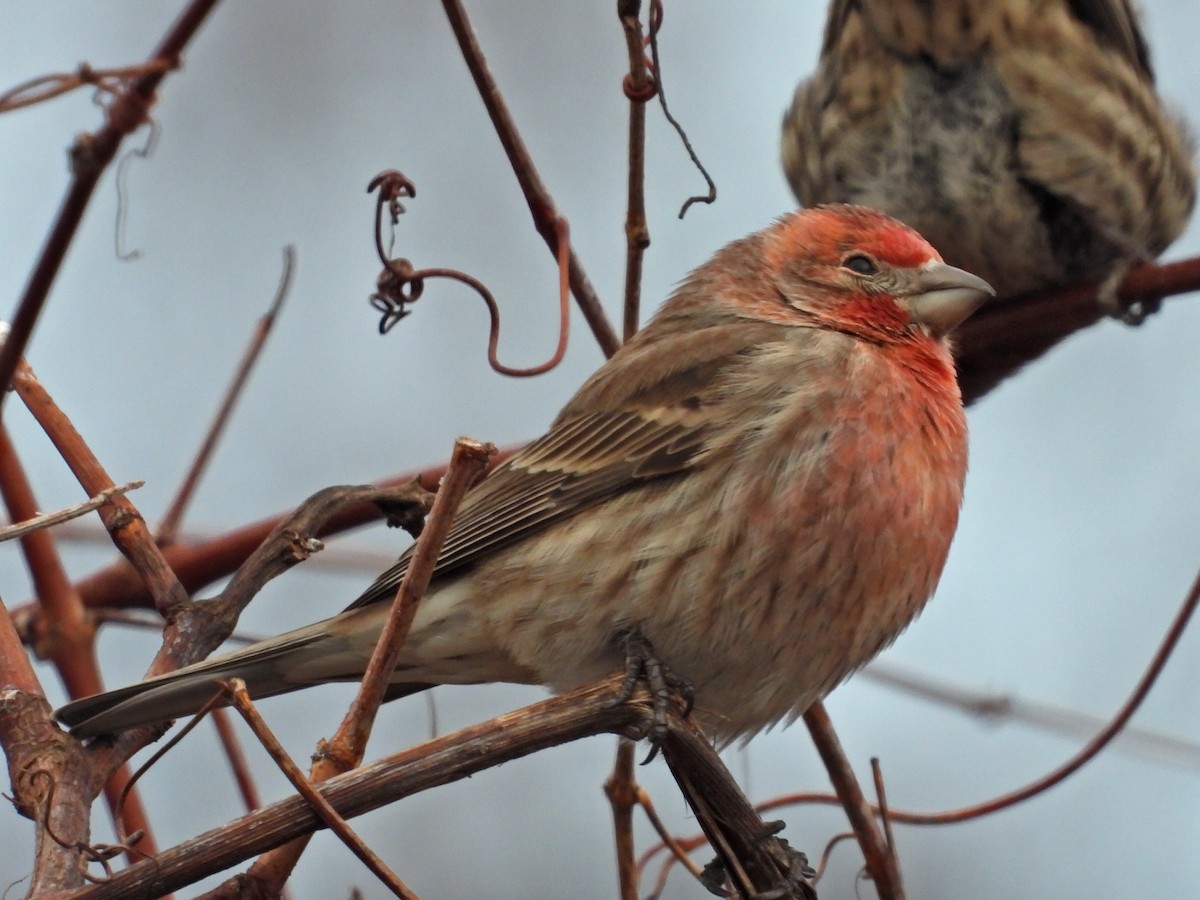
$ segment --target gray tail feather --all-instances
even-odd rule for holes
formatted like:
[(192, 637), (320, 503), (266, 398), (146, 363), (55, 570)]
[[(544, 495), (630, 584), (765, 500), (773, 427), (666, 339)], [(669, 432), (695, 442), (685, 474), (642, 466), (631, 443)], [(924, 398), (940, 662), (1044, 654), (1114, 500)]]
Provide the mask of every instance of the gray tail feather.
[(79, 738), (89, 738), (137, 726), (160, 722), (194, 714), (219, 692), (219, 680), (237, 677), (245, 680), (250, 695), (256, 699), (288, 692), (307, 686), (304, 682), (291, 682), (280, 675), (286, 668), (283, 658), (316, 640), (315, 636), (306, 636), (298, 640), (279, 643), (266, 652), (256, 648), (227, 654), (125, 687), (74, 701), (58, 709), (55, 714)]
[(167, 721), (194, 714), (220, 692), (219, 680), (226, 678), (239, 677), (246, 681), (251, 697), (258, 699), (286, 692), (306, 686), (302, 684), (283, 684), (276, 682), (266, 688), (256, 685), (253, 672), (230, 670), (191, 675), (163, 683), (142, 683), (75, 701), (56, 711), (56, 717), (70, 728), (73, 735), (85, 739), (143, 725)]
[[(260, 646), (225, 655), (129, 686), (74, 701), (60, 708), (54, 715), (82, 740), (130, 728), (193, 715), (220, 691), (218, 681), (235, 677), (243, 679), (252, 698), (257, 700), (310, 686), (309, 682), (289, 680), (280, 673), (286, 672), (288, 656), (320, 638), (307, 634), (294, 640), (277, 644), (265, 650)], [(386, 702), (434, 687), (432, 683), (406, 683), (392, 683), (384, 694)], [(321, 681), (354, 681), (362, 677), (360, 672), (341, 676), (326, 676)]]

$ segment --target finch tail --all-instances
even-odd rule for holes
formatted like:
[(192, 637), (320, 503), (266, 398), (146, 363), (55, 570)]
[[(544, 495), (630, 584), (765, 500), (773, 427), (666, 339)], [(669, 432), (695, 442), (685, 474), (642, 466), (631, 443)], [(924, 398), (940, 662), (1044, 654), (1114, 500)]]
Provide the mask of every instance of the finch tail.
[(308, 679), (289, 678), (284, 675), (313, 654), (314, 645), (324, 641), (324, 635), (314, 629), (303, 629), (279, 638), (207, 660), (133, 685), (74, 701), (56, 711), (56, 717), (69, 727), (75, 736), (84, 739), (133, 727), (193, 715), (220, 691), (218, 681), (238, 677), (245, 682), (251, 696), (257, 699), (300, 689), (311, 683)]
[[(327, 682), (360, 680), (390, 609), (388, 604), (375, 603), (347, 610), (333, 617), (223, 655), (133, 685), (69, 703), (55, 714), (78, 738), (89, 738), (129, 728), (194, 714), (219, 692), (219, 681), (238, 677), (246, 683), (250, 696), (256, 700)], [(389, 701), (440, 684), (470, 684), (490, 682), (542, 683), (540, 674), (518, 663), (499, 648), (463, 601), (470, 593), (452, 582), (430, 592), (420, 605), (384, 698)]]

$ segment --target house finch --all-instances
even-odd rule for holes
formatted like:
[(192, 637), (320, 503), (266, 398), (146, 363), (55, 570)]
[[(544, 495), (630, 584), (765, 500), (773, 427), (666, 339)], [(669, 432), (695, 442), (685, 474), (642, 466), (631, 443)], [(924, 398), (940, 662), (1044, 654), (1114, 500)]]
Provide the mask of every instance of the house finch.
[[(712, 735), (727, 740), (798, 714), (886, 645), (915, 617), (935, 589), (957, 522), (967, 458), (966, 424), (946, 334), (993, 291), (975, 275), (948, 266), (919, 234), (874, 209), (834, 206), (802, 211), (723, 249), (688, 278), (648, 325), (590, 378), (542, 436), (515, 455), (467, 495), (445, 544), (392, 679), (391, 697), (441, 683), (540, 682), (560, 691), (619, 670), (626, 650), (650, 643), (657, 659), (694, 684), (695, 709)], [(192, 713), (214, 693), (217, 678), (241, 677), (256, 698), (361, 675), (408, 561), (404, 556), (342, 614), (203, 663), (64, 707), (57, 715), (82, 737)]]
[[(816, 75), (799, 86), (782, 125), (782, 161), (792, 189), (802, 204), (849, 202), (879, 207), (921, 231), (953, 263), (988, 279), (1002, 298), (1088, 280), (1107, 281), (1101, 296), (1114, 311), (1116, 286), (1131, 263), (1151, 260), (1179, 235), (1191, 214), (1195, 192), (1192, 147), (1182, 124), (1164, 109), (1156, 95), (1146, 44), (1128, 0), (833, 0)], [(976, 359), (967, 359), (960, 377), (967, 402), (1066, 334), (1046, 334), (1008, 360), (989, 359), (991, 384), (977, 383)]]

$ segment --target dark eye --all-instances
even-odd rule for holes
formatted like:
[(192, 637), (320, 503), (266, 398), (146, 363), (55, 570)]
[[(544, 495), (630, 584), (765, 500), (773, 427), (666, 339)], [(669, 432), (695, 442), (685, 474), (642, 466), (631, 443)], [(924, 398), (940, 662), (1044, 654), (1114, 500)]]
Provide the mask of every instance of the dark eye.
[(860, 275), (869, 276), (877, 274), (879, 270), (877, 265), (873, 259), (866, 255), (861, 253), (857, 253), (849, 256), (843, 261), (842, 266)]

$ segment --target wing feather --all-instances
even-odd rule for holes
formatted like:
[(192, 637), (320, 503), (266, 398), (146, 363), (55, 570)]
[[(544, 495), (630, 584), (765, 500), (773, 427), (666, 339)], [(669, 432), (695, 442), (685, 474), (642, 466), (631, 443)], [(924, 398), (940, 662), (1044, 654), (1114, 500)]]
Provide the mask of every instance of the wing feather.
[[(672, 477), (699, 463), (704, 455), (711, 417), (700, 408), (699, 396), (713, 396), (707, 388), (736, 374), (760, 347), (778, 337), (778, 327), (758, 322), (731, 325), (724, 321), (720, 339), (705, 342), (694, 332), (686, 338), (688, 365), (672, 367), (656, 379), (641, 371), (632, 389), (620, 396), (606, 365), (583, 390), (603, 398), (602, 409), (584, 412), (577, 403), (571, 403), (547, 433), (507, 461), (468, 494), (448, 535), (434, 572), (437, 577), (474, 564), (481, 558), (649, 480)], [(410, 550), (384, 573), (348, 609), (392, 598), (407, 568)], [(625, 348), (636, 367), (636, 354), (650, 343), (652, 335)], [(655, 346), (654, 355), (662, 353), (662, 346)]]

